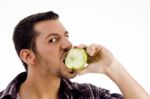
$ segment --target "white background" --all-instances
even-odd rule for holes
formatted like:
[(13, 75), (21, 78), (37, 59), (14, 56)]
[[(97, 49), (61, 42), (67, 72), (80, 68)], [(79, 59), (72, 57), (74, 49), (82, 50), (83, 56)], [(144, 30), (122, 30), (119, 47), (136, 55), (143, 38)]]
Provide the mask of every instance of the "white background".
[[(70, 40), (76, 45), (81, 43), (88, 44), (94, 43), (101, 44), (110, 49), (115, 56), (124, 66), (129, 73), (150, 93), (150, 81), (149, 77), (150, 73), (150, 39), (150, 0), (23, 0), (0, 0), (0, 90), (4, 89), (7, 85), (16, 75), (24, 70), (22, 65), (16, 54), (12, 41), (12, 36), (13, 30), (18, 21), (27, 16), (31, 14), (39, 12), (52, 10), (59, 14), (61, 21), (68, 30), (70, 34)], [(88, 74), (76, 78), (72, 81), (91, 83), (95, 85), (111, 90), (111, 92), (120, 92), (116, 85), (107, 77), (101, 74)]]

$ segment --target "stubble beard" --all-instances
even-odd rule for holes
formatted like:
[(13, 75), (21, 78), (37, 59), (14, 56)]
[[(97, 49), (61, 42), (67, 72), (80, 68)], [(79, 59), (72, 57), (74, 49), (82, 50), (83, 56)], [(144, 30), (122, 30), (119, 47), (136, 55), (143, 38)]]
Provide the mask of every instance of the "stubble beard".
[(66, 72), (60, 71), (58, 76), (61, 78), (70, 79), (75, 78), (77, 76), (77, 72), (74, 70), (70, 71), (72, 72)]

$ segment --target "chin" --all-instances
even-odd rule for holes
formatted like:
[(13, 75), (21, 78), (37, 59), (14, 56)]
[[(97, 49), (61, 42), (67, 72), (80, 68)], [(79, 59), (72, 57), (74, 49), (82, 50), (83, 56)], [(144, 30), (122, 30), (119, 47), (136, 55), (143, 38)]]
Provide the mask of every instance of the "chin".
[(61, 73), (60, 77), (62, 78), (69, 79), (75, 78), (77, 76), (77, 72), (73, 70), (70, 72), (63, 73), (65, 72)]
[(60, 68), (59, 73), (59, 77), (67, 79), (75, 78), (77, 75), (77, 71), (69, 69), (69, 67), (68, 69), (64, 63), (63, 62), (61, 67), (63, 68)]

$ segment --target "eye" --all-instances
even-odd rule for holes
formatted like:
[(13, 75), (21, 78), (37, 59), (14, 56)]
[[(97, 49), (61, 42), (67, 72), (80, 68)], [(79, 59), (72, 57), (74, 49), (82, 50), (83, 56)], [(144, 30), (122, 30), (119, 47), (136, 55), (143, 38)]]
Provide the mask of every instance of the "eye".
[(65, 35), (66, 38), (69, 38), (69, 35)]
[(53, 38), (49, 40), (50, 43), (54, 43), (58, 40), (55, 38)]

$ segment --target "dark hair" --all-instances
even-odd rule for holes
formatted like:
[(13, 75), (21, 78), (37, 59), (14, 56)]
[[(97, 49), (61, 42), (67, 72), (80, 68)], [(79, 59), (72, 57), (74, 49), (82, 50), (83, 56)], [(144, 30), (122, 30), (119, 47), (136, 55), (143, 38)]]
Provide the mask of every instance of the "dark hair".
[[(35, 44), (35, 40), (38, 34), (39, 33), (35, 33), (37, 32), (33, 29), (35, 24), (37, 24), (39, 22), (47, 20), (55, 20), (59, 18), (59, 15), (53, 12), (54, 11), (49, 11), (47, 12), (39, 13), (31, 15), (21, 20), (16, 26), (14, 30), (13, 36), (13, 40), (16, 51), (19, 57), (20, 50), (21, 51), (23, 49), (30, 49), (34, 51), (35, 52), (36, 45)], [(27, 64), (21, 60), (26, 70), (27, 70)]]

